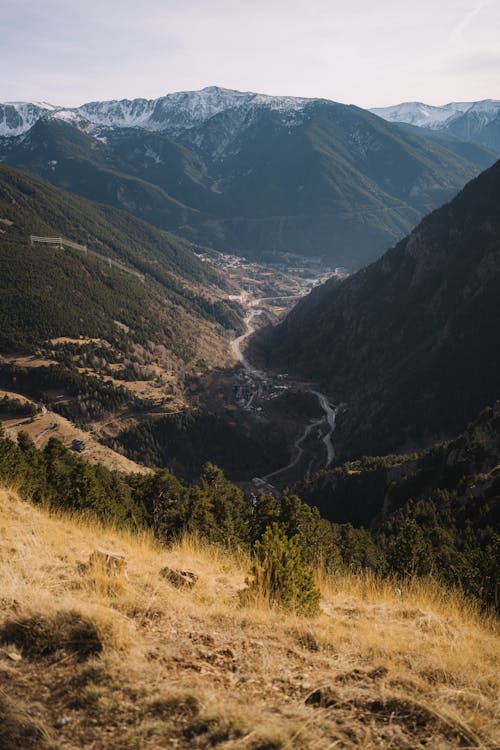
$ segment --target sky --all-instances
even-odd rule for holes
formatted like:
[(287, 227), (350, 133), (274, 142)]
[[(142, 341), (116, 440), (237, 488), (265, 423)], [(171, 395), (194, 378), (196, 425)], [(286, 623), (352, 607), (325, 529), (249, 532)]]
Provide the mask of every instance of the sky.
[(43, 101), (71, 107), (88, 101), (140, 97), (155, 98), (173, 91), (199, 89), (211, 85), (278, 95), (321, 97), (365, 107), (384, 106), (405, 101), (423, 101), (432, 104), (500, 97), (500, 0), (240, 0), (0, 0), (0, 101)]

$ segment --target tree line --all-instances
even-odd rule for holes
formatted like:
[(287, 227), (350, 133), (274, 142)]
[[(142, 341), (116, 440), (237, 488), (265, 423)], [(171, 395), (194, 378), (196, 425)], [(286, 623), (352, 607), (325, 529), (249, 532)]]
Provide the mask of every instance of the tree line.
[(322, 518), (318, 510), (304, 502), (296, 495), (286, 494), (279, 498), (263, 493), (246, 496), (215, 464), (205, 463), (197, 482), (191, 485), (184, 484), (166, 469), (148, 474), (119, 475), (100, 465), (92, 465), (68, 449), (57, 438), (51, 438), (40, 451), (26, 433), (20, 433), (16, 442), (9, 439), (0, 428), (0, 481), (5, 484), (15, 484), (24, 498), (62, 510), (91, 512), (99, 518), (133, 529), (149, 527), (164, 544), (169, 544), (188, 531), (211, 543), (231, 548), (255, 549), (257, 543), (261, 544), (268, 530), (277, 526), (288, 539), (298, 539), (305, 564), (334, 573), (370, 571), (380, 575), (395, 575), (400, 577), (431, 576), (447, 586), (458, 586), (489, 606), (499, 606), (500, 539), (495, 529), (495, 495), (486, 502), (479, 501), (457, 514), (452, 495), (442, 490), (416, 502), (410, 500), (375, 528), (356, 528), (350, 524), (336, 524)]

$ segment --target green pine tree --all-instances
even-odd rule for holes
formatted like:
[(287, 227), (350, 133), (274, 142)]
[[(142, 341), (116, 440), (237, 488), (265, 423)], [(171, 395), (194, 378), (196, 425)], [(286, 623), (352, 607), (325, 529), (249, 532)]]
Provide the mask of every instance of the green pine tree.
[(319, 613), (320, 592), (315, 583), (313, 573), (304, 565), (302, 551), (298, 536), (288, 538), (279, 524), (273, 523), (264, 533), (261, 541), (256, 542), (254, 548), (254, 559), (251, 571), (251, 578), (247, 579), (247, 588), (240, 594), (244, 604), (261, 599), (268, 601), (270, 606), (279, 606), (302, 615), (313, 616)]

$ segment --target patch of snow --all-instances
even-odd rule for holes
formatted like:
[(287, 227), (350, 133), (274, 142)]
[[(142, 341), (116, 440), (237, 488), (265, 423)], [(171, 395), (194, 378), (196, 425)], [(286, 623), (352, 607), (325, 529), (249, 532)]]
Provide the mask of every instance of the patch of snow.
[(159, 155), (150, 148), (148, 146), (145, 151), (145, 156), (151, 159), (157, 164), (163, 164), (163, 161)]
[(352, 128), (349, 134), (349, 139), (353, 145), (357, 155), (365, 159), (366, 159), (368, 152), (372, 152), (379, 151), (382, 147), (380, 139), (376, 138), (371, 130), (363, 126), (357, 126)]
[(52, 117), (56, 119), (72, 123), (78, 122), (78, 114), (74, 110), (70, 109), (58, 109), (53, 112)]

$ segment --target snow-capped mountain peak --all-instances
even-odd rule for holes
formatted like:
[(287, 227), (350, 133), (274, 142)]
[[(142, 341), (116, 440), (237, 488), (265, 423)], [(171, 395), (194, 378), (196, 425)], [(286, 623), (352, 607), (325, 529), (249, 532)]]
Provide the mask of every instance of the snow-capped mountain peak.
[(40, 117), (51, 117), (73, 121), (79, 117), (94, 125), (104, 127), (140, 127), (148, 130), (177, 133), (200, 125), (214, 116), (225, 112), (254, 111), (266, 109), (292, 115), (299, 113), (312, 99), (283, 96), (273, 96), (251, 92), (244, 92), (212, 86), (196, 91), (184, 91), (172, 93), (156, 99), (144, 99), (100, 101), (90, 102), (78, 107), (66, 108), (44, 103), (10, 103), (0, 104), (0, 136), (15, 136), (26, 133)]
[(422, 127), (434, 127), (436, 124), (444, 122), (452, 116), (457, 110), (453, 109), (453, 105), (434, 106), (419, 102), (405, 102), (400, 104), (381, 108), (372, 108), (370, 111), (386, 120), (393, 122), (403, 122)]
[(500, 111), (500, 101), (489, 99), (475, 102), (452, 102), (439, 106), (428, 105), (421, 102), (407, 102), (391, 106), (379, 108), (371, 108), (371, 112), (391, 122), (402, 122), (422, 127), (434, 129), (443, 129), (449, 125), (451, 121), (463, 116), (472, 114), (481, 115), (485, 123), (491, 119), (495, 119)]
[(79, 108), (79, 112), (93, 123), (101, 126), (141, 127), (150, 130), (177, 132), (195, 127), (215, 116), (224, 112), (262, 108), (285, 112), (298, 112), (311, 100), (291, 97), (277, 97), (210, 86), (198, 91), (182, 91), (169, 94), (154, 100), (140, 99), (89, 103)]
[(398, 123), (406, 123), (424, 128), (442, 132), (464, 141), (476, 143), (496, 151), (500, 151), (500, 100), (489, 99), (473, 102), (451, 102), (438, 107), (418, 102), (409, 102), (387, 107), (371, 109), (371, 112), (389, 121)]
[(42, 117), (49, 113), (53, 113), (59, 109), (56, 106), (45, 102), (8, 102), (0, 105), (0, 136), (16, 136), (24, 133), (28, 130)]

